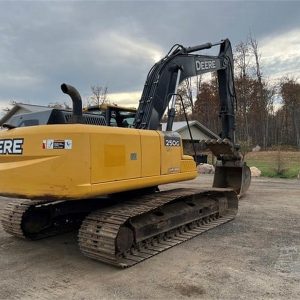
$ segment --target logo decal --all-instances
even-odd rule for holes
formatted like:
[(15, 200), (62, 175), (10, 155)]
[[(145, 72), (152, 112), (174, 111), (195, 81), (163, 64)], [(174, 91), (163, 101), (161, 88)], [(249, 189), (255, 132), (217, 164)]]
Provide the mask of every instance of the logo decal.
[(21, 155), (23, 152), (23, 145), (24, 139), (22, 138), (17, 138), (15, 139), (0, 139), (0, 154), (10, 154)]
[(198, 71), (202, 70), (206, 70), (215, 69), (216, 67), (216, 61), (214, 60), (200, 61), (196, 60), (196, 70)]
[(72, 140), (69, 139), (65, 140), (59, 140), (49, 139), (47, 140), (43, 140), (42, 148), (45, 149), (60, 149), (71, 150), (72, 148)]

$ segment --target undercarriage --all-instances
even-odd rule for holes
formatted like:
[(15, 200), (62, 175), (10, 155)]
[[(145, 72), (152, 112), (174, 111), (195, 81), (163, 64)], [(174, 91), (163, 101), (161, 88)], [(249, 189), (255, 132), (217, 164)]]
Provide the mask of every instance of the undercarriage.
[(121, 195), (112, 199), (100, 199), (69, 201), (60, 201), (16, 200), (8, 204), (4, 211), (2, 218), (2, 224), (5, 231), (18, 237), (33, 240), (44, 238), (79, 228), (78, 240), (80, 249), (84, 255), (102, 262), (124, 268), (134, 265), (163, 251), (194, 237), (205, 231), (227, 222), (235, 217), (238, 207), (238, 196), (233, 190), (216, 188), (211, 190), (185, 189), (178, 189), (135, 196)]

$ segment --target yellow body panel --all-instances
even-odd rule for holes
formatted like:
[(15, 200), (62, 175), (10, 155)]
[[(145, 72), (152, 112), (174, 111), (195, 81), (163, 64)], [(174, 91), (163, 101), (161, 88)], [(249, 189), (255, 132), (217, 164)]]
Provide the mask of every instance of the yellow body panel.
[(77, 124), (68, 125), (50, 125), (26, 127), (0, 131), (0, 153), (3, 146), (4, 140), (23, 139), (23, 154), (4, 153), (0, 154), (0, 194), (5, 195), (32, 198), (46, 198), (79, 199), (153, 186), (166, 183), (192, 179), (196, 177), (196, 171), (195, 164), (191, 157), (182, 154), (182, 147), (166, 147), (164, 143), (164, 134), (157, 131)]
[(161, 175), (173, 174), (180, 173), (181, 170), (180, 167), (181, 160), (183, 159), (183, 153), (182, 147), (175, 146), (165, 147), (164, 135), (161, 131), (161, 142), (160, 140), (161, 146)]
[(161, 165), (156, 162), (161, 160), (161, 153), (160, 136), (158, 132), (154, 131), (153, 131), (143, 130), (145, 131), (140, 131), (141, 139), (141, 146), (142, 154), (141, 158), (142, 162), (141, 167), (141, 176), (144, 177), (155, 176), (159, 176), (160, 174), (160, 166)]
[[(141, 159), (140, 161), (141, 154), (140, 135), (138, 130), (131, 130), (130, 135), (127, 129), (112, 127), (100, 127), (106, 129), (101, 131), (101, 133), (90, 133), (91, 165), (91, 180), (92, 184), (97, 183), (120, 180), (126, 179), (137, 178), (141, 176)], [(131, 159), (135, 155), (137, 159)]]

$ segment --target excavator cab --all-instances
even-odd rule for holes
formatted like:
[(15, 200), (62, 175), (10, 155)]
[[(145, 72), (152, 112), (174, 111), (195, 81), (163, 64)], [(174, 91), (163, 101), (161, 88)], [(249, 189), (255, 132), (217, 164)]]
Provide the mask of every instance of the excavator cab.
[(133, 108), (124, 107), (112, 104), (102, 104), (100, 105), (90, 106), (84, 109), (84, 112), (90, 113), (92, 114), (104, 116), (106, 121), (107, 126), (123, 127), (127, 128), (131, 128), (133, 127), (133, 123), (135, 118), (136, 110), (137, 109)]

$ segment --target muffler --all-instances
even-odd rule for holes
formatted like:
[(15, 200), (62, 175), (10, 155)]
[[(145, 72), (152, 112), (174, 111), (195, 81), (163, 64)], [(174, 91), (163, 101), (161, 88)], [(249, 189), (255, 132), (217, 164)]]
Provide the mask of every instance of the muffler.
[(65, 83), (64, 82), (61, 86), (61, 89), (63, 93), (67, 94), (71, 97), (73, 104), (73, 110), (72, 119), (72, 123), (82, 123), (82, 100), (80, 94), (76, 88), (72, 86)]

